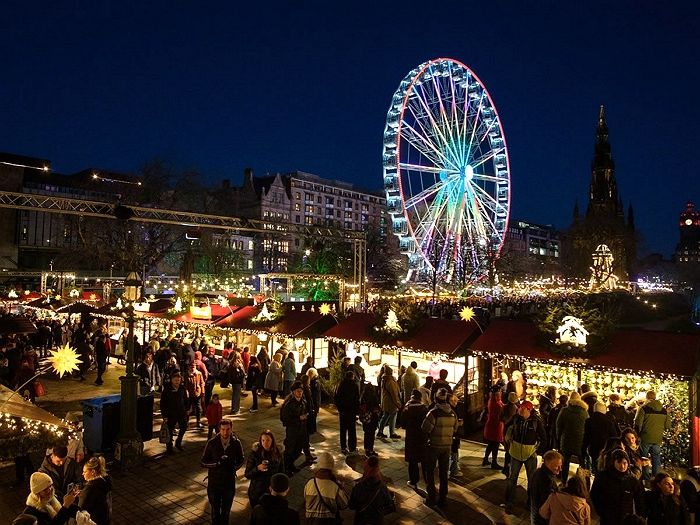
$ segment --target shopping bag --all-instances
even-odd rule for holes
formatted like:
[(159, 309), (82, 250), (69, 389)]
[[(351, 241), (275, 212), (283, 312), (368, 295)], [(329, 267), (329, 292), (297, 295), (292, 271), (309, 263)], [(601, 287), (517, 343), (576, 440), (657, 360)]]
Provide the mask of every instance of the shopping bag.
[(76, 513), (75, 521), (76, 525), (96, 525), (96, 523), (91, 519), (90, 514), (86, 511), (81, 510)]
[(165, 444), (170, 443), (171, 439), (171, 437), (169, 429), (166, 423), (162, 423), (161, 426), (159, 433), (159, 441), (161, 444)]
[(34, 385), (34, 389), (35, 397), (41, 397), (45, 395), (45, 389), (42, 383), (38, 381), (35, 381)]
[(588, 469), (583, 467), (578, 467), (576, 472), (576, 476), (581, 478), (584, 482), (588, 490), (590, 490), (591, 486), (591, 470)]

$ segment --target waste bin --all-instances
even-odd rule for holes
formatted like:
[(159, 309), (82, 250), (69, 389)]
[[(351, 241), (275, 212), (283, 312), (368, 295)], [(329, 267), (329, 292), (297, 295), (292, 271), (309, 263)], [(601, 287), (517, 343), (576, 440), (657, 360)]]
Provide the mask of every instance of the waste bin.
[[(120, 405), (121, 397), (119, 394), (82, 401), (83, 408), (84, 444), (91, 452), (102, 452), (113, 450), (120, 428)], [(137, 429), (143, 442), (153, 439), (153, 396), (138, 396), (137, 403)]]
[(119, 408), (120, 406), (120, 394), (84, 400), (82, 403), (83, 407), (84, 446), (92, 452), (102, 452), (112, 449), (119, 430), (120, 418)]

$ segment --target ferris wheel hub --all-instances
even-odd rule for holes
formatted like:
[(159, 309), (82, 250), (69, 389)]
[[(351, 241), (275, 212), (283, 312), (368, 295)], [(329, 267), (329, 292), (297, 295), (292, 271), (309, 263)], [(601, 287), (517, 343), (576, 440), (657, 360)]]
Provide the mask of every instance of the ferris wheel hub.
[(461, 171), (461, 175), (466, 181), (467, 182), (471, 182), (474, 176), (474, 171), (472, 166), (468, 164), (467, 165), (463, 167)]

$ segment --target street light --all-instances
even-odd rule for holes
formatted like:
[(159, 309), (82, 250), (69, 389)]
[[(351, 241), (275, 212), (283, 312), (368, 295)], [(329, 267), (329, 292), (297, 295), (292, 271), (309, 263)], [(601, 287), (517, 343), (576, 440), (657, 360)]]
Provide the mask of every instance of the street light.
[(126, 308), (126, 317), (128, 325), (128, 330), (126, 360), (126, 375), (120, 377), (121, 393), (120, 418), (120, 430), (116, 446), (115, 457), (120, 462), (123, 470), (139, 461), (143, 451), (143, 441), (137, 429), (137, 397), (138, 377), (134, 373), (134, 325), (135, 319), (134, 304), (140, 297), (141, 282), (137, 273), (131, 271), (125, 280), (123, 297), (127, 303)]

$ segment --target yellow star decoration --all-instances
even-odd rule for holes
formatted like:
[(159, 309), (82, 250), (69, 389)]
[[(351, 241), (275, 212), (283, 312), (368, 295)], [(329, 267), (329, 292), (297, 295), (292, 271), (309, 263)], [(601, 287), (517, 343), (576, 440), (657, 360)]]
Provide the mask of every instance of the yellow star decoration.
[(331, 307), (328, 303), (323, 303), (319, 308), (319, 313), (322, 315), (329, 315), (331, 312)]
[(475, 313), (472, 307), (466, 306), (460, 311), (460, 318), (465, 321), (468, 322), (473, 319)]
[(49, 360), (54, 371), (61, 377), (65, 374), (72, 372), (79, 369), (78, 364), (82, 363), (74, 349), (67, 344), (66, 345), (55, 350), (51, 350)]

